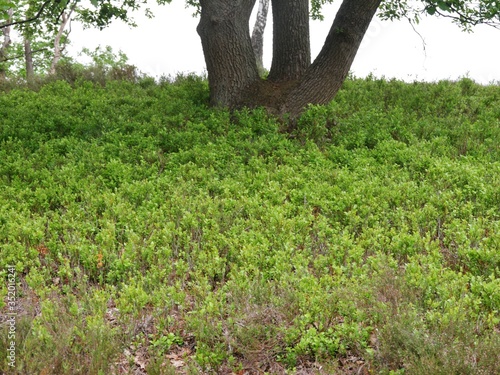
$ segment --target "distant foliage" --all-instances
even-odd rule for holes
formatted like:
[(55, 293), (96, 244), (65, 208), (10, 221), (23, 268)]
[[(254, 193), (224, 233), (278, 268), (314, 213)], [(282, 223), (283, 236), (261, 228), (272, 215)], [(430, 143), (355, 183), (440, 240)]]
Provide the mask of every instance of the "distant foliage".
[(31, 89), (38, 90), (46, 84), (51, 82), (63, 80), (73, 85), (78, 81), (94, 82), (104, 86), (108, 81), (121, 80), (136, 82), (149, 79), (134, 66), (128, 63), (128, 58), (122, 51), (114, 52), (111, 46), (99, 47), (91, 51), (85, 47), (79, 55), (86, 56), (89, 61), (85, 63), (80, 62), (70, 57), (63, 57), (56, 66), (55, 74), (52, 75), (42, 74), (35, 76), (31, 83), (26, 82), (25, 75), (22, 71), (16, 71), (5, 80), (0, 80), (0, 92), (28, 85)]

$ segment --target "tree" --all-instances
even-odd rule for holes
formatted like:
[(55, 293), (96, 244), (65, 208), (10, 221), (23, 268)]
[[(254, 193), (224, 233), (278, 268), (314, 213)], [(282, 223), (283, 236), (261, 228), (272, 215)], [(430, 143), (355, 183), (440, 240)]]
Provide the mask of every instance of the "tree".
[(368, 26), (379, 9), (382, 19), (395, 19), (404, 17), (416, 23), (423, 14), (437, 15), (451, 18), (465, 29), (481, 23), (497, 26), (500, 12), (500, 3), (484, 0), (478, 3), (467, 0), (426, 0), (410, 3), (405, 0), (343, 0), (323, 47), (313, 63), (310, 59), (309, 34), (308, 21), (310, 14), (320, 18), (319, 8), (325, 0), (312, 1), (310, 10), (308, 0), (272, 0), (273, 16), (273, 60), (268, 79), (264, 81), (258, 76), (255, 57), (250, 48), (251, 44), (247, 25), (255, 0), (200, 0), (200, 21), (198, 30), (202, 43), (207, 67), (211, 105), (231, 107), (263, 105), (280, 114), (288, 113), (293, 117), (298, 116), (308, 104), (325, 104), (332, 100), (346, 78)]
[(253, 30), (251, 38), (252, 45), (256, 59), (257, 67), (260, 75), (263, 76), (264, 70), (263, 57), (264, 32), (267, 22), (267, 18), (269, 6), (269, 0), (259, 0), (259, 4), (256, 19)]
[[(6, 61), (12, 41), (11, 40), (11, 27), (10, 26), (3, 28), (2, 32), (3, 36), (3, 40), (0, 47), (0, 80), (5, 79), (6, 77), (7, 66)], [(11, 22), (13, 14), (13, 9), (9, 8), (6, 12), (7, 23)]]
[(49, 74), (55, 74), (57, 65), (62, 57), (62, 53), (65, 49), (65, 45), (61, 46), (61, 42), (64, 36), (65, 29), (67, 25), (71, 18), (71, 16), (76, 7), (76, 3), (73, 3), (69, 10), (69, 11), (64, 10), (61, 14), (61, 19), (59, 29), (58, 29), (54, 39), (54, 55), (51, 62)]

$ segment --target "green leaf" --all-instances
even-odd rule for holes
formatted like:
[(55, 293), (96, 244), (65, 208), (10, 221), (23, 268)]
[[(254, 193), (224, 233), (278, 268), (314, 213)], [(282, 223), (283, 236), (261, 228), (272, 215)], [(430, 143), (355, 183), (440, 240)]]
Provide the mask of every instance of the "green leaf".
[(96, 7), (98, 6), (98, 0), (90, 0), (92, 5)]
[[(0, 11), (5, 12), (15, 6), (12, 2), (0, 0)], [(8, 17), (7, 13), (5, 13), (0, 15), (0, 18), (8, 18)]]
[(437, 5), (441, 10), (446, 11), (450, 11), (451, 9), (444, 1), (438, 0), (437, 3)]
[(434, 6), (432, 6), (426, 9), (426, 10), (429, 15), (434, 15), (436, 11), (436, 7)]

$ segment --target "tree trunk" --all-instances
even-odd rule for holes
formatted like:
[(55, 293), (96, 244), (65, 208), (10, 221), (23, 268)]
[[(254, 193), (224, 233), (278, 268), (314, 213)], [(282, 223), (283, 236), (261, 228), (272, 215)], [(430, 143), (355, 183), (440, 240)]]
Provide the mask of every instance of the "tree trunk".
[(279, 112), (288, 113), (293, 117), (298, 116), (308, 104), (325, 104), (331, 101), (342, 85), (348, 73), (367, 29), (382, 0), (344, 0), (338, 12), (322, 49), (314, 62), (307, 71), (298, 85), (289, 94)]
[(61, 47), (61, 40), (65, 28), (70, 19), (70, 18), (75, 6), (73, 6), (67, 15), (64, 11), (62, 14), (62, 20), (59, 28), (54, 40), (54, 55), (51, 64), (49, 74), (54, 75), (56, 72), (56, 67), (62, 55), (63, 50), (65, 46)]
[(235, 107), (240, 104), (246, 90), (260, 79), (252, 46), (249, 28), (249, 19), (256, 0), (200, 0), (201, 10), (200, 20), (197, 30), (200, 35), (207, 68), (210, 91), (210, 101), (213, 106)]
[[(4, 39), (0, 48), (0, 80), (6, 80), (7, 66), (6, 62), (8, 57), (8, 50), (11, 44), (10, 31), (11, 30), (10, 26), (6, 26), (2, 31)], [(8, 18), (7, 23), (12, 23), (13, 9), (8, 9)]]
[(25, 62), (26, 74), (26, 78), (28, 83), (32, 82), (34, 78), (33, 53), (31, 47), (31, 43), (29, 39), (25, 37), (24, 42)]
[(272, 64), (268, 79), (277, 82), (296, 80), (300, 79), (311, 63), (310, 48), (309, 19), (309, 0), (272, 0), (273, 28), (273, 57)]
[(263, 75), (264, 71), (263, 58), (263, 53), (264, 33), (266, 25), (269, 6), (269, 0), (259, 0), (259, 6), (257, 14), (255, 23), (251, 37), (252, 45), (256, 59), (257, 67), (260, 75)]

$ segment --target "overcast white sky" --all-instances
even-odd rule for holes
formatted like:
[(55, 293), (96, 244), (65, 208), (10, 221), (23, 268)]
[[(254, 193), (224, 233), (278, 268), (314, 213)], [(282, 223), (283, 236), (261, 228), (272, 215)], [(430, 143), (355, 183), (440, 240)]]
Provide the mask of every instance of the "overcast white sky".
[[(352, 72), (359, 78), (371, 73), (378, 77), (395, 78), (411, 81), (416, 80), (433, 81), (441, 79), (456, 79), (465, 75), (482, 84), (500, 82), (500, 30), (485, 26), (477, 26), (472, 33), (465, 33), (448, 20), (426, 17), (416, 28), (421, 37), (415, 32), (407, 21), (393, 22), (374, 19), (367, 33), (352, 67)], [(156, 15), (155, 19), (147, 19), (139, 14), (135, 18), (139, 26), (133, 29), (116, 21), (110, 28), (103, 31), (89, 29), (83, 30), (75, 21), (72, 25), (70, 54), (74, 55), (84, 47), (93, 49), (99, 45), (111, 45), (115, 51), (122, 50), (129, 58), (129, 62), (151, 76), (174, 75), (179, 72), (204, 73), (205, 67), (200, 39), (196, 32), (198, 19), (192, 17), (192, 9), (185, 9), (183, 1), (178, 0), (162, 7), (152, 7)], [(313, 58), (321, 48), (341, 1), (324, 7), (325, 21), (311, 21), (311, 41)], [(269, 15), (265, 38), (264, 64), (269, 69), (271, 61), (272, 33)]]

